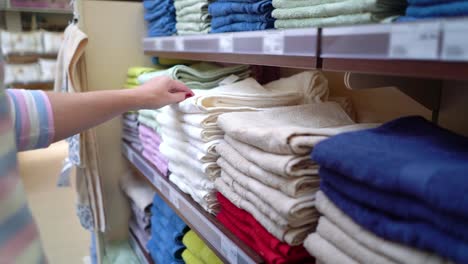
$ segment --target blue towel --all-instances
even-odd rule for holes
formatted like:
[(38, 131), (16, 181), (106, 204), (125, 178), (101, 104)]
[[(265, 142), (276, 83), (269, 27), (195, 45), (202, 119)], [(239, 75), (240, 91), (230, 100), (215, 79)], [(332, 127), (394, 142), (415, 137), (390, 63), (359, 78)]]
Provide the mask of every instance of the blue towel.
[(175, 18), (175, 8), (173, 4), (172, 3), (168, 3), (168, 4), (163, 5), (159, 8), (153, 11), (146, 11), (144, 16), (144, 20), (151, 22), (154, 20), (155, 20), (162, 17), (171, 17)]
[(349, 179), (345, 176), (322, 167), (320, 170), (320, 176), (323, 182), (330, 186), (359, 203), (374, 210), (383, 212), (398, 219), (410, 221), (419, 221), (431, 224), (433, 228), (437, 228), (442, 232), (446, 232), (450, 235), (458, 239), (468, 241), (468, 221), (465, 219), (458, 218), (448, 214), (444, 214), (402, 194), (385, 192), (376, 189)]
[(468, 219), (468, 139), (441, 128), (427, 121), (421, 117), (407, 117), (395, 120), (374, 129), (341, 134), (317, 144), (312, 154), (312, 159), (322, 166), (333, 170), (354, 180), (368, 185), (379, 190), (405, 195), (440, 211), (452, 215)]
[(275, 27), (274, 26), (274, 22), (267, 23), (263, 22), (253, 22), (249, 23), (245, 22), (241, 22), (239, 23), (235, 23), (226, 25), (218, 28), (212, 27), (210, 33), (234, 32), (235, 32), (263, 30), (271, 28)]
[(271, 0), (265, 0), (254, 3), (250, 3), (230, 2), (216, 2), (209, 4), (208, 10), (212, 17), (220, 16), (224, 16), (236, 13), (253, 14), (263, 14), (269, 12), (271, 12), (273, 8)]
[(265, 14), (258, 15), (246, 14), (232, 14), (225, 16), (221, 16), (212, 18), (211, 23), (212, 28), (217, 28), (231, 24), (242, 22), (246, 22), (248, 23), (255, 22), (274, 23), (274, 19), (271, 15), (271, 13), (267, 13)]
[(143, 2), (143, 6), (145, 10), (150, 11), (154, 11), (164, 4), (173, 3), (173, 0), (146, 0), (144, 1)]
[(406, 11), (406, 15), (411, 17), (424, 18), (447, 17), (468, 16), (468, 1), (464, 1), (462, 2), (454, 2), (435, 5), (423, 6), (409, 6)]
[(365, 207), (349, 199), (332, 188), (325, 183), (321, 183), (321, 189), (335, 205), (336, 205), (356, 222), (360, 225), (381, 237), (389, 240), (397, 242), (427, 251), (433, 251), (444, 257), (452, 260), (458, 263), (468, 263), (468, 243), (455, 239), (431, 227), (427, 224), (423, 222), (413, 221), (404, 221), (396, 219), (377, 211)]
[(465, 0), (407, 0), (408, 4), (411, 5), (423, 6), (426, 5), (434, 5), (446, 3), (453, 2), (458, 2), (467, 1)]

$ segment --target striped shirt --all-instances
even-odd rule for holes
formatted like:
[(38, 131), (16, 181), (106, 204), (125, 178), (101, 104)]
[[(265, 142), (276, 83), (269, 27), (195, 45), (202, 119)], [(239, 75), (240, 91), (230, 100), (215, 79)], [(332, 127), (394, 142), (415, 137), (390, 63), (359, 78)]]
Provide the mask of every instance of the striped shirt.
[(54, 124), (51, 106), (47, 96), (43, 91), (3, 90), (0, 83), (0, 260), (0, 264), (18, 263), (33, 264), (47, 262), (40, 240), (38, 230), (27, 203), (24, 187), (18, 174), (17, 161), (17, 152), (27, 150), (46, 147), (52, 142), (54, 134)]

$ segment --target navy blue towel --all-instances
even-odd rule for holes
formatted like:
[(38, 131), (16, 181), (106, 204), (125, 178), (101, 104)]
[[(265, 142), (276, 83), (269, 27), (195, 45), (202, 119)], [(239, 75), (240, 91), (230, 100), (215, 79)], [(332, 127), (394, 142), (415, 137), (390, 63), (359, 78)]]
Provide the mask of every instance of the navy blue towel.
[(215, 2), (210, 4), (208, 9), (210, 14), (214, 17), (219, 16), (224, 16), (236, 13), (251, 14), (263, 14), (269, 12), (273, 9), (271, 0), (264, 0), (253, 3), (231, 2)]
[(467, 0), (407, 0), (408, 4), (411, 5), (423, 6), (426, 5), (434, 5), (447, 3), (454, 2), (462, 2)]
[(235, 23), (226, 25), (219, 27), (214, 27), (212, 26), (210, 33), (235, 32), (263, 30), (271, 28), (275, 27), (274, 26), (274, 22), (267, 23), (263, 22), (241, 22), (239, 23)]
[(406, 11), (406, 16), (420, 18), (428, 18), (445, 17), (449, 17), (468, 16), (468, 1), (458, 1), (460, 2), (440, 3), (442, 4), (423, 6), (409, 6)]
[(313, 150), (312, 159), (318, 162), (321, 166), (325, 167), (378, 190), (401, 194), (425, 204), (442, 212), (467, 219), (468, 211), (468, 139), (441, 128), (427, 121), (421, 117), (407, 117), (392, 121), (377, 128), (368, 130), (341, 134), (319, 143)]
[(214, 17), (212, 18), (211, 23), (212, 28), (219, 28), (228, 25), (236, 23), (245, 23), (260, 22), (274, 24), (274, 18), (272, 17), (270, 12), (268, 12), (268, 13), (256, 15), (248, 14), (233, 14), (224, 16)]
[(406, 221), (394, 218), (388, 215), (361, 205), (351, 200), (352, 199), (341, 194), (325, 183), (321, 183), (321, 189), (333, 203), (349, 216), (357, 223), (382, 238), (424, 250), (435, 252), (440, 255), (459, 263), (468, 263), (468, 244), (461, 240), (456, 239), (448, 235), (433, 228), (424, 222), (418, 221)]

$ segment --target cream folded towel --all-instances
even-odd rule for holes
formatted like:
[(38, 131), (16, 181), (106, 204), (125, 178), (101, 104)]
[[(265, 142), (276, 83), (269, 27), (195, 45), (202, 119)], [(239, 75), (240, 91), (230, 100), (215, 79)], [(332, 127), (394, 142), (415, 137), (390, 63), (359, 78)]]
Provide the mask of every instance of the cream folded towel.
[(296, 155), (283, 155), (270, 153), (236, 140), (226, 135), (224, 138), (228, 144), (248, 160), (265, 170), (286, 178), (318, 175), (319, 166), (311, 159), (310, 155), (304, 155), (300, 156)]
[(253, 112), (225, 113), (218, 117), (218, 125), (226, 134), (233, 138), (268, 152), (287, 155), (305, 155), (310, 153), (314, 145), (323, 140), (335, 135), (345, 132), (369, 128), (377, 126), (376, 124), (355, 124), (338, 103), (332, 102), (316, 103), (298, 106), (280, 107)]
[(243, 199), (237, 194), (220, 178), (215, 180), (215, 185), (218, 191), (222, 193), (225, 197), (238, 207), (248, 212), (270, 233), (274, 236), (281, 241), (293, 246), (302, 244), (304, 240), (310, 232), (314, 230), (315, 227), (312, 225), (299, 228), (282, 228), (277, 225), (273, 222), (266, 216), (261, 213), (256, 207), (249, 202)]
[(320, 181), (319, 177), (308, 176), (288, 178), (283, 177), (267, 171), (248, 160), (233, 148), (227, 142), (222, 142), (216, 146), (216, 150), (221, 157), (233, 167), (235, 168), (245, 175), (249, 176), (256, 179), (266, 185), (279, 190), (287, 195), (291, 197), (299, 197), (312, 192), (319, 186)]
[(177, 175), (184, 175), (184, 178), (189, 185), (193, 188), (200, 190), (213, 191), (215, 187), (214, 188), (214, 183), (208, 179), (205, 175), (200, 173), (200, 172), (194, 170), (190, 167), (184, 164), (182, 164), (175, 162), (170, 161), (168, 167), (171, 172), (171, 173), (175, 173)]
[(327, 217), (320, 217), (318, 226), (316, 231), (319, 235), (330, 243), (334, 245), (337, 249), (360, 263), (385, 264), (396, 264), (397, 262), (391, 260), (384, 256), (372, 251), (355, 240), (349, 236), (340, 229), (326, 218)]
[(120, 185), (125, 194), (132, 200), (139, 210), (143, 212), (147, 212), (152, 204), (155, 193), (154, 189), (146, 182), (137, 178), (131, 173), (126, 173), (122, 179)]
[(440, 264), (453, 263), (443, 259), (435, 254), (408, 247), (404, 245), (385, 240), (366, 230), (356, 223), (329, 200), (323, 192), (319, 191), (316, 195), (316, 204), (317, 210), (344, 232), (351, 237), (364, 246), (377, 253), (387, 257), (398, 263), (411, 264)]
[(360, 264), (339, 250), (333, 245), (316, 233), (312, 233), (306, 238), (304, 242), (304, 246), (312, 256), (322, 263), (327, 264)]
[(223, 113), (219, 113), (199, 114), (185, 114), (181, 112), (180, 112), (172, 105), (169, 107), (165, 107), (164, 110), (168, 114), (170, 114), (177, 117), (179, 121), (186, 123), (193, 126), (207, 129), (210, 128), (218, 128), (217, 122), (218, 116)]
[(215, 214), (219, 211), (220, 207), (217, 201), (215, 192), (211, 192), (209, 191), (196, 189), (190, 186), (186, 181), (186, 179), (176, 174), (172, 173), (169, 177), (169, 180), (177, 186), (178, 186), (181, 191), (190, 195), (194, 200), (196, 202), (206, 211), (210, 213)]
[(199, 150), (209, 155), (213, 155), (216, 156), (217, 154), (215, 148), (215, 146), (222, 140), (214, 140), (206, 143), (189, 137), (185, 134), (179, 131), (166, 128), (162, 128), (161, 131), (163, 142), (165, 137), (171, 137), (178, 140), (187, 142)]
[(215, 155), (208, 153), (202, 151), (197, 148), (189, 143), (189, 142), (178, 140), (178, 139), (168, 135), (164, 134), (164, 142), (168, 144), (171, 147), (176, 149), (183, 150), (188, 156), (193, 158), (203, 163), (214, 162), (218, 159), (219, 155)]
[[(308, 218), (312, 218), (317, 215), (317, 211), (315, 208), (315, 193), (318, 189), (311, 193), (298, 198), (290, 198), (280, 191), (267, 186), (254, 179), (244, 175), (232, 166), (222, 158), (218, 159), (218, 164), (222, 169), (222, 174), (224, 173), (226, 177), (229, 177), (246, 189), (250, 191), (270, 207), (265, 209), (264, 211), (270, 210), (274, 210), (285, 219), (296, 226), (300, 223), (307, 221)], [(252, 200), (251, 201), (255, 206), (258, 199)], [(256, 206), (261, 210), (260, 206)]]
[(172, 130), (178, 130), (184, 133), (189, 137), (204, 142), (208, 142), (214, 140), (223, 138), (224, 132), (218, 128), (203, 128), (190, 125), (179, 121), (176, 116), (169, 114), (165, 111), (157, 116), (157, 122), (162, 126), (168, 128)]

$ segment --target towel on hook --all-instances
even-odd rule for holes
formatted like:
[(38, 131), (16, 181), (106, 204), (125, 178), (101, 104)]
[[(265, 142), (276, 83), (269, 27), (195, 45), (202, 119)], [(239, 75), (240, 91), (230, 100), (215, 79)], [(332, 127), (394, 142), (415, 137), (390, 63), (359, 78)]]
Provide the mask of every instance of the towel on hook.
[(319, 177), (303, 176), (304, 177), (285, 178), (267, 171), (247, 159), (225, 142), (222, 142), (216, 146), (216, 150), (222, 158), (232, 166), (237, 169), (242, 173), (256, 179), (266, 185), (281, 191), (282, 192), (291, 197), (299, 197), (312, 192), (319, 185), (320, 181)]

